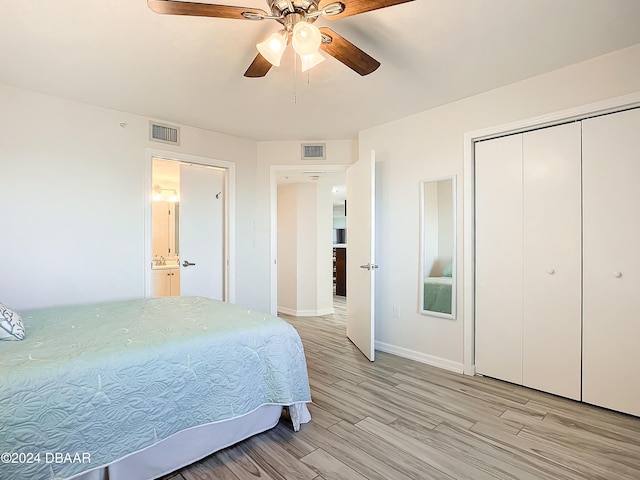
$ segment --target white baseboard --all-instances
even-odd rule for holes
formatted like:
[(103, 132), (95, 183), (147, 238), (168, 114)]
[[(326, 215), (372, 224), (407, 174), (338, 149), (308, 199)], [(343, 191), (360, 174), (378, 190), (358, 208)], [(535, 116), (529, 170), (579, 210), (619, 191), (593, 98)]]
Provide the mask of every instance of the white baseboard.
[(299, 317), (312, 316), (318, 316), (331, 315), (335, 313), (333, 307), (324, 309), (314, 310), (296, 310), (285, 307), (278, 307), (277, 310), (279, 312), (287, 315)]
[(463, 363), (455, 362), (438, 357), (418, 352), (408, 349), (376, 341), (374, 346), (378, 350), (395, 355), (439, 368), (461, 374), (464, 373), (464, 367)]

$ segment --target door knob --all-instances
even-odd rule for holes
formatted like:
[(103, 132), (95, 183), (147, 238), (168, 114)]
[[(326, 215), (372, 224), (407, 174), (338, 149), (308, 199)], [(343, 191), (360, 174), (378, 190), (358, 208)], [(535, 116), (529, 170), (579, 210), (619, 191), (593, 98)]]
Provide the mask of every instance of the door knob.
[(555, 274), (555, 270), (553, 268), (549, 268), (547, 271), (547, 272), (549, 275), (553, 275)]
[(362, 265), (360, 265), (360, 268), (364, 269), (371, 270), (379, 268), (377, 264), (373, 264), (369, 263), (368, 264)]
[(185, 260), (186, 261), (183, 261), (182, 265), (183, 267), (194, 266), (197, 264), (193, 263), (192, 263)]
[(622, 273), (620, 271), (617, 271), (613, 272), (614, 277), (616, 278), (620, 278), (622, 277)]

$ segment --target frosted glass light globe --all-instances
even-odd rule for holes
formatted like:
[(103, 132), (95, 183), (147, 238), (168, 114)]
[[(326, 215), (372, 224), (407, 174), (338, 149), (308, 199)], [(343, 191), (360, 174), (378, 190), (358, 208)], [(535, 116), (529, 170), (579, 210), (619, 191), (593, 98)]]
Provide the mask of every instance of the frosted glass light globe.
[(318, 52), (307, 55), (301, 56), (301, 71), (304, 72), (312, 68), (325, 60), (325, 58)]
[(319, 29), (314, 25), (301, 20), (294, 26), (293, 31), (292, 42), (294, 50), (301, 56), (310, 55), (317, 51), (322, 41), (322, 36)]
[(268, 39), (256, 45), (257, 49), (263, 57), (273, 65), (277, 67), (279, 66), (284, 51), (287, 45), (287, 37), (284, 31), (276, 32), (270, 35)]

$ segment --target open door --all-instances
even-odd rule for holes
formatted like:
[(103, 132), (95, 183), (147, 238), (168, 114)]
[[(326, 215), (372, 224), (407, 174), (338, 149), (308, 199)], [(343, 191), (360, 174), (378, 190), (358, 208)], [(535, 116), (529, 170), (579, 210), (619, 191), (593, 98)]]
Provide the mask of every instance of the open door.
[(224, 301), (224, 216), (225, 170), (219, 168), (182, 164), (180, 168), (180, 216), (179, 221), (180, 243), (180, 284), (182, 296), (202, 296)]
[(362, 352), (369, 360), (374, 361), (375, 354), (374, 343), (374, 294), (376, 265), (374, 256), (375, 226), (375, 152), (372, 150), (370, 159), (361, 159), (347, 169), (347, 199), (346, 208), (347, 244), (347, 336)]

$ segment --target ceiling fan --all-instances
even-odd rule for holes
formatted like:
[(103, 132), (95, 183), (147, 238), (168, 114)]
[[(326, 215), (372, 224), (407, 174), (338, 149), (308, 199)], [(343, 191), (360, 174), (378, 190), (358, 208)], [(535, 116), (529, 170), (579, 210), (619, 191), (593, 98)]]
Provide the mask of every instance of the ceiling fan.
[(322, 50), (362, 76), (370, 74), (380, 66), (379, 62), (328, 27), (319, 28), (312, 24), (319, 18), (337, 19), (409, 2), (414, 0), (267, 0), (271, 14), (256, 8), (221, 5), (172, 0), (147, 0), (149, 8), (155, 12), (161, 14), (214, 17), (247, 20), (275, 20), (283, 26), (280, 30), (272, 34), (264, 41), (256, 45), (259, 52), (244, 74), (245, 77), (264, 77), (272, 66), (279, 66), (282, 55), (288, 44), (292, 43), (294, 49), (300, 57), (302, 71), (306, 71), (326, 59), (317, 50)]

